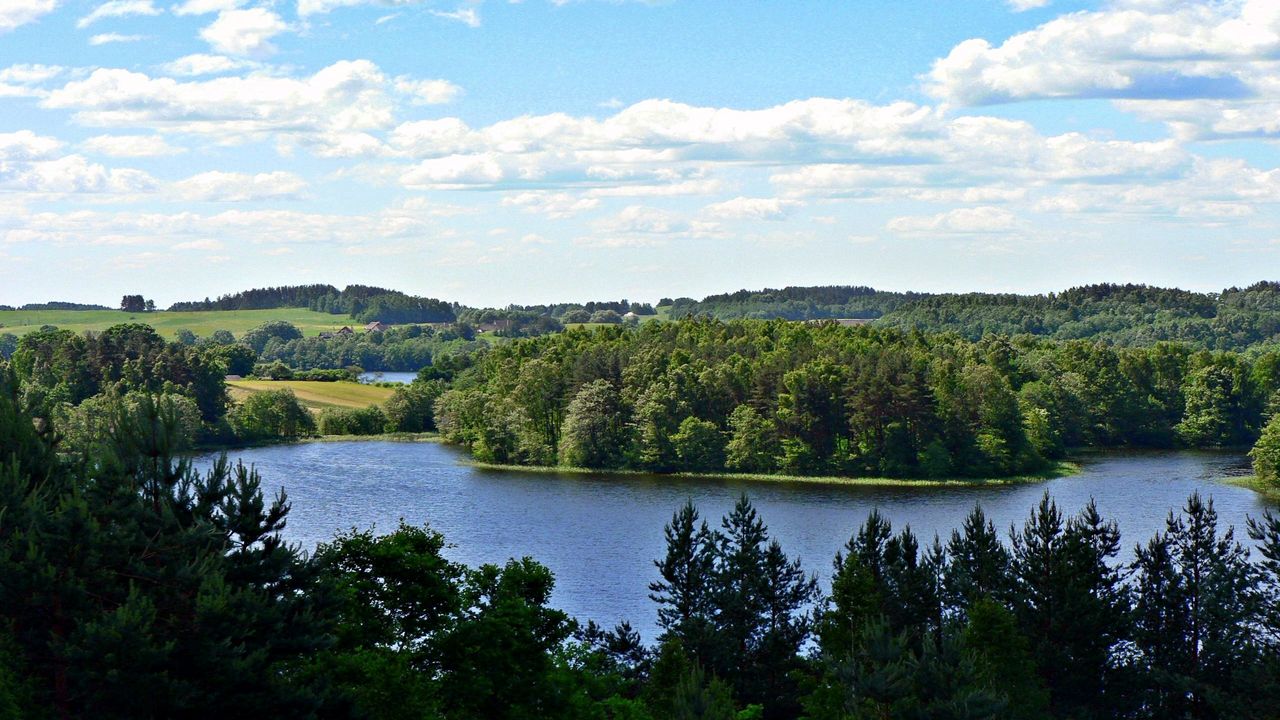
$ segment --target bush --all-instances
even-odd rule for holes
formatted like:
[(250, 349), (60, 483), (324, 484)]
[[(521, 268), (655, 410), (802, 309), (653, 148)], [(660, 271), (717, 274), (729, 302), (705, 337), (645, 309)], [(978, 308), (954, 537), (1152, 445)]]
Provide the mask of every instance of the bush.
[(1260, 481), (1272, 485), (1280, 485), (1280, 415), (1274, 415), (1266, 426), (1257, 442), (1249, 454), (1252, 459), (1255, 473)]
[(250, 395), (229, 413), (228, 419), (237, 437), (243, 440), (262, 440), (276, 438), (297, 438), (313, 434), (317, 428), (311, 414), (297, 399), (292, 390), (284, 389), (259, 392)]
[(398, 386), (393, 396), (384, 403), (387, 432), (417, 432), (432, 431), (436, 429), (434, 406), (437, 400), (445, 391), (445, 384), (438, 380), (426, 381), (418, 380), (410, 384)]
[(387, 417), (377, 405), (361, 409), (339, 408), (329, 408), (322, 411), (319, 418), (319, 432), (323, 435), (375, 435), (383, 433), (387, 423)]

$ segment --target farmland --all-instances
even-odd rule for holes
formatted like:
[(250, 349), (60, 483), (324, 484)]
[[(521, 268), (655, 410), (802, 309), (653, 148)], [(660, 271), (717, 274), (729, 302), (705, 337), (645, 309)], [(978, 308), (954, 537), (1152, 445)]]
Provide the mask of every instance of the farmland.
[(324, 313), (298, 308), (258, 310), (130, 313), (116, 310), (16, 310), (0, 311), (0, 333), (11, 333), (20, 336), (48, 325), (79, 332), (86, 331), (100, 331), (121, 323), (143, 323), (151, 326), (168, 339), (172, 339), (178, 330), (187, 329), (204, 338), (218, 330), (228, 330), (237, 336), (268, 321), (279, 320), (286, 321), (296, 326), (306, 335), (314, 335), (322, 331), (331, 331), (353, 322), (348, 316)]
[(383, 403), (395, 392), (389, 388), (346, 382), (284, 381), (246, 380), (231, 380), (226, 383), (234, 400), (239, 401), (252, 394), (271, 390), (288, 389), (292, 390), (302, 404), (312, 410), (320, 410), (333, 407), (352, 408), (362, 408)]

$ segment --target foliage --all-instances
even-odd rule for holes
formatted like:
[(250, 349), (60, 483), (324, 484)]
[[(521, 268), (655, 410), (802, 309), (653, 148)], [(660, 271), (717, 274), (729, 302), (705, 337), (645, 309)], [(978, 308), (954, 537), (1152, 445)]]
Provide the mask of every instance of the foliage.
[(250, 394), (228, 414), (228, 420), (237, 437), (247, 441), (280, 438), (293, 439), (313, 434), (317, 428), (310, 412), (299, 402), (292, 389), (284, 388), (277, 390), (268, 390)]
[(1260, 481), (1272, 486), (1280, 485), (1280, 414), (1272, 416), (1250, 453), (1253, 464), (1254, 471)]
[(363, 409), (347, 408), (326, 408), (320, 412), (318, 423), (318, 432), (323, 435), (375, 435), (383, 433), (388, 423), (387, 417), (379, 406), (372, 406)]
[[(587, 466), (664, 472), (709, 471), (902, 477), (1005, 476), (1037, 472), (1076, 446), (1213, 447), (1247, 444), (1258, 436), (1267, 399), (1280, 385), (1274, 353), (1197, 352), (1174, 344), (1124, 349), (1085, 341), (1056, 341), (990, 336), (974, 343), (953, 335), (927, 335), (887, 329), (765, 321), (684, 321), (633, 327), (576, 328), (558, 335), (514, 340), (472, 357), (475, 365), (451, 377), (481, 412), (455, 414), (449, 439), (474, 447), (475, 439), (524, 438), (551, 450), (522, 453), (537, 463), (570, 457)], [(603, 382), (614, 389), (605, 403), (583, 404), (603, 392)], [(576, 406), (574, 399), (588, 387), (595, 387)], [(613, 437), (608, 448), (590, 438)]]

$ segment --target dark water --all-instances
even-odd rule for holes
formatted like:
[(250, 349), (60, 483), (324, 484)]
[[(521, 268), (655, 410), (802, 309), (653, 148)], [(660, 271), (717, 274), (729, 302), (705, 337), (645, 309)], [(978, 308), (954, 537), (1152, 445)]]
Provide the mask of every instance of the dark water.
[(528, 555), (550, 567), (558, 578), (554, 603), (580, 619), (592, 619), (607, 625), (626, 618), (650, 639), (654, 633), (654, 607), (647, 597), (647, 584), (656, 577), (652, 562), (663, 550), (662, 526), (686, 499), (692, 498), (706, 518), (716, 524), (742, 492), (748, 494), (783, 547), (826, 583), (833, 557), (872, 508), (878, 508), (898, 527), (909, 524), (924, 540), (948, 534), (978, 502), (1001, 530), (1024, 520), (1046, 490), (1065, 512), (1073, 513), (1094, 497), (1103, 515), (1120, 523), (1126, 554), (1162, 527), (1171, 508), (1180, 506), (1194, 490), (1213, 498), (1223, 524), (1235, 524), (1242, 536), (1245, 516), (1259, 514), (1266, 505), (1254, 492), (1218, 482), (1222, 477), (1247, 473), (1244, 457), (1232, 454), (1183, 452), (1110, 455), (1085, 460), (1081, 474), (1036, 484), (1010, 486), (935, 488), (821, 486), (752, 482), (696, 481), (641, 477), (597, 477), (535, 473), (483, 471), (460, 464), (458, 450), (432, 443), (353, 442), (300, 444), (238, 451), (238, 456), (262, 472), (265, 487), (285, 487), (293, 504), (286, 535), (309, 549), (341, 528), (373, 526), (387, 532), (402, 518), (413, 524), (429, 523), (455, 545), (450, 557), (472, 565)]
[(358, 378), (359, 382), (364, 383), (370, 383), (385, 382), (403, 384), (410, 384), (417, 376), (417, 372), (408, 372), (380, 371), (378, 372), (365, 372), (360, 374)]

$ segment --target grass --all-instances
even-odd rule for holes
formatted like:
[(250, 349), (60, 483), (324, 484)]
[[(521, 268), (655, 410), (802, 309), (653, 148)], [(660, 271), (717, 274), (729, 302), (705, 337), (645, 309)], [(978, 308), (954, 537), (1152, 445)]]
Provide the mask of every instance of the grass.
[(1233, 476), (1220, 479), (1225, 484), (1250, 489), (1272, 502), (1280, 502), (1280, 487), (1262, 481), (1255, 475), (1247, 476)]
[(322, 331), (333, 331), (345, 325), (352, 326), (354, 321), (346, 315), (335, 315), (296, 308), (230, 311), (129, 313), (117, 310), (89, 311), (42, 310), (38, 311), (0, 311), (0, 333), (12, 333), (20, 336), (39, 329), (42, 325), (51, 325), (78, 332), (89, 330), (100, 331), (122, 323), (143, 323), (154, 327), (163, 337), (172, 338), (179, 329), (188, 329), (201, 337), (207, 337), (217, 330), (227, 330), (238, 336), (268, 321), (281, 320), (294, 324), (306, 335), (315, 335)]
[(312, 410), (321, 410), (334, 407), (349, 408), (363, 408), (373, 405), (380, 405), (392, 396), (394, 392), (392, 388), (347, 382), (287, 381), (253, 380), (234, 380), (226, 382), (233, 398), (237, 403), (249, 395), (260, 392), (287, 388), (292, 390), (303, 405)]
[(512, 465), (472, 462), (468, 464), (479, 469), (506, 472), (529, 472), (553, 474), (585, 474), (611, 476), (636, 476), (680, 480), (694, 479), (782, 483), (882, 487), (943, 487), (1009, 485), (1034, 482), (1073, 475), (1079, 472), (1080, 464), (1060, 460), (1041, 472), (1000, 478), (949, 478), (915, 479), (871, 477), (807, 476), (735, 473), (677, 473), (658, 475), (642, 471), (626, 470), (608, 470), (555, 466), (534, 466)]

